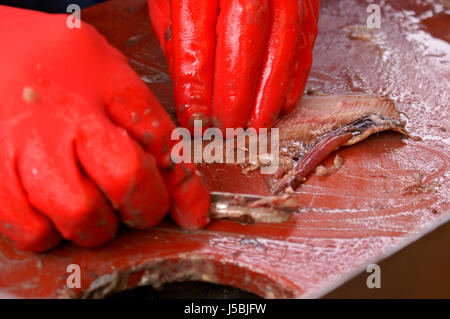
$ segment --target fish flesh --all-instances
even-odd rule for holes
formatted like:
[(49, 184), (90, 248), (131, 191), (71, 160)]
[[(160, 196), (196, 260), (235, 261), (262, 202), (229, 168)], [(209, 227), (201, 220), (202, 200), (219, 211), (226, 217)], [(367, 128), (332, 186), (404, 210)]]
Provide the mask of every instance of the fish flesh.
[(294, 189), (305, 180), (306, 176), (334, 151), (340, 147), (352, 145), (364, 140), (374, 133), (389, 130), (397, 131), (405, 136), (409, 136), (400, 115), (393, 102), (387, 98), (356, 94), (349, 94), (345, 95), (321, 95), (305, 96), (300, 102), (295, 111), (279, 121), (275, 126), (279, 128), (280, 142), (280, 157), (285, 158), (279, 162), (283, 164), (272, 181), (272, 195), (280, 194), (287, 188)]

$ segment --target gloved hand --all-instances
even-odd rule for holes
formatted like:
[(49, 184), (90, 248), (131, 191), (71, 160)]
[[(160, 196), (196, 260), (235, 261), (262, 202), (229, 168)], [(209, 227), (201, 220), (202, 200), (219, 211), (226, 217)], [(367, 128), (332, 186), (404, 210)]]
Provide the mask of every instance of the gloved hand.
[(125, 57), (115, 49), (92, 27), (83, 22), (80, 30), (66, 27), (66, 15), (52, 15), (8, 7), (0, 5), (0, 104), (0, 231), (23, 250), (43, 251), (56, 246), (62, 237), (82, 246), (89, 247), (101, 245), (115, 235), (119, 219), (131, 228), (142, 229), (157, 225), (171, 208), (171, 216), (180, 226), (193, 229), (203, 227), (208, 222), (209, 193), (193, 165), (174, 165), (170, 157), (172, 142), (169, 137), (175, 127), (170, 118), (146, 86), (129, 66)]
[(257, 128), (273, 126), (280, 112), (289, 113), (302, 96), (312, 63), (312, 51), (317, 33), (317, 25), (320, 0), (148, 0), (151, 21), (167, 60), (174, 85), (177, 116), (181, 125), (192, 130), (194, 120), (201, 120), (204, 128), (211, 124), (219, 128), (224, 132), (226, 128), (249, 127)]

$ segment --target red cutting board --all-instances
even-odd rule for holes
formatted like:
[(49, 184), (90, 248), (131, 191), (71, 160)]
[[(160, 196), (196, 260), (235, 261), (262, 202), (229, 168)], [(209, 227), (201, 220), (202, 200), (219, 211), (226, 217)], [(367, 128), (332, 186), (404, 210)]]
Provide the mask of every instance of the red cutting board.
[[(114, 240), (99, 249), (81, 249), (67, 242), (49, 253), (35, 254), (17, 251), (0, 238), (0, 296), (13, 295), (21, 297), (75, 297), (85, 293), (92, 297), (141, 285), (161, 286), (164, 282), (185, 281), (203, 281), (234, 286), (264, 297), (315, 297), (323, 295), (370, 263), (377, 261), (450, 219), (449, 201), (450, 185), (449, 179), (450, 137), (449, 99), (450, 59), (449, 38), (450, 22), (440, 3), (419, 5), (414, 1), (386, 1), (382, 8), (381, 28), (368, 31), (362, 28), (368, 16), (365, 0), (324, 0), (322, 4), (318, 37), (308, 89), (327, 93), (360, 92), (391, 97), (408, 119), (408, 128), (412, 134), (423, 138), (403, 140), (397, 133), (382, 133), (354, 146), (341, 149), (338, 153), (345, 161), (342, 169), (328, 177), (310, 176), (298, 191), (301, 206), (288, 222), (281, 224), (262, 224), (246, 226), (230, 221), (213, 221), (204, 231), (186, 232), (174, 226), (169, 219), (157, 228), (146, 231), (133, 231), (122, 229)], [(130, 63), (169, 111), (173, 111), (173, 95), (165, 61), (149, 23), (146, 2), (142, 0), (114, 0), (82, 11), (82, 19), (91, 23), (129, 58)], [(211, 190), (264, 194), (268, 191), (264, 179), (255, 174), (242, 175), (238, 166), (201, 166)], [(70, 263), (81, 266), (82, 289), (66, 288), (67, 267)], [(407, 188), (416, 182), (419, 173), (423, 175), (424, 188), (408, 195)], [(324, 164), (332, 165), (333, 155)]]

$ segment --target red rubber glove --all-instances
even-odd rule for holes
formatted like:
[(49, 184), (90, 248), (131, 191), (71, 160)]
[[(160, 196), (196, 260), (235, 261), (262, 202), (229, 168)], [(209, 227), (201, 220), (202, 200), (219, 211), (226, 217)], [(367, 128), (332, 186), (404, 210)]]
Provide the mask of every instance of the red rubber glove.
[(93, 27), (83, 22), (81, 29), (68, 29), (65, 15), (52, 15), (8, 7), (0, 6), (0, 102), (0, 231), (23, 250), (43, 251), (56, 246), (62, 237), (82, 246), (91, 247), (103, 244), (115, 235), (119, 219), (132, 228), (143, 229), (156, 225), (165, 217), (172, 203), (171, 216), (183, 227), (194, 229), (205, 226), (208, 221), (209, 201), (208, 191), (192, 165), (174, 165), (170, 158), (172, 143), (170, 136), (175, 126), (153, 95), (129, 66), (125, 57), (112, 47)]
[(281, 112), (289, 113), (302, 96), (312, 63), (312, 51), (317, 33), (317, 26), (320, 0), (148, 0), (151, 22), (167, 59), (174, 84), (176, 108), (178, 119), (181, 125), (192, 130), (194, 120), (202, 120), (204, 129), (211, 124), (223, 130), (227, 128), (248, 127), (259, 128), (272, 126)]

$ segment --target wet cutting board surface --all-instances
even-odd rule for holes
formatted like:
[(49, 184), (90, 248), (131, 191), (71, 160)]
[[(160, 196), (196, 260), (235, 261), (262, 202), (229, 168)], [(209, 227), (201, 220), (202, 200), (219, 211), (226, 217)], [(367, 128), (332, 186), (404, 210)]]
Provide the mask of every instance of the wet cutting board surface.
[[(318, 39), (314, 54), (314, 63), (307, 87), (311, 91), (336, 94), (348, 92), (366, 93), (388, 97), (394, 100), (408, 122), (407, 127), (412, 135), (422, 139), (403, 139), (397, 133), (382, 133), (354, 146), (341, 149), (337, 152), (344, 160), (344, 166), (336, 173), (326, 177), (310, 176), (298, 192), (300, 207), (288, 222), (281, 224), (262, 224), (246, 226), (230, 221), (213, 221), (204, 231), (184, 232), (167, 220), (156, 229), (141, 232), (122, 229), (113, 241), (99, 249), (82, 249), (66, 243), (46, 254), (34, 254), (17, 251), (0, 238), (0, 293), (25, 297), (55, 297), (98, 296), (140, 285), (151, 285), (158, 287), (165, 282), (180, 281), (204, 281), (234, 286), (264, 297), (312, 297), (321, 296), (369, 263), (375, 262), (450, 219), (449, 200), (450, 119), (449, 115), (450, 47), (450, 20), (443, 1), (432, 4), (418, 1), (386, 1), (382, 8), (381, 29), (365, 30), (367, 2), (354, 0), (323, 0), (321, 9)], [(162, 53), (150, 26), (145, 0), (115, 0), (82, 11), (82, 19), (91, 23), (128, 57), (131, 64), (169, 112), (173, 112), (172, 88)], [(264, 178), (254, 173), (243, 175), (239, 166), (203, 165), (201, 169), (211, 190), (264, 194), (268, 192)], [(68, 264), (77, 264), (81, 266), (82, 289), (67, 289), (66, 284)], [(331, 155), (323, 165), (331, 166), (335, 155)]]

